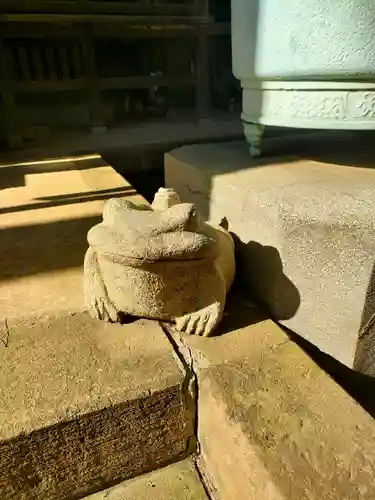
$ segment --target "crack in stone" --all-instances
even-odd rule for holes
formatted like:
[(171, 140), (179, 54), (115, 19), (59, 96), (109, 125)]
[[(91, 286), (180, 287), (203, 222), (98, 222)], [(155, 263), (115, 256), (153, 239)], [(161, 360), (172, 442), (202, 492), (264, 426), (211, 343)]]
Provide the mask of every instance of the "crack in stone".
[(198, 438), (198, 400), (199, 394), (197, 373), (195, 372), (194, 361), (191, 350), (185, 343), (182, 337), (182, 335), (169, 324), (163, 322), (159, 322), (163, 330), (171, 344), (178, 358), (185, 370), (185, 376), (182, 385), (182, 392), (186, 401), (186, 407), (193, 412), (194, 437), (192, 436), (188, 439), (187, 448), (196, 454), (200, 454), (200, 446)]
[(5, 318), (4, 324), (5, 334), (5, 338), (0, 337), (0, 340), (1, 342), (6, 348), (9, 347), (10, 341), (10, 336), (11, 336), (7, 318)]
[(370, 332), (375, 323), (375, 314), (373, 314), (368, 321), (361, 329), (358, 336), (361, 340), (367, 336)]
[(183, 335), (175, 329), (170, 324), (161, 322), (160, 324), (167, 337), (171, 343), (174, 350), (178, 358), (186, 370), (186, 375), (182, 384), (183, 395), (187, 394), (189, 401), (187, 401), (188, 408), (194, 405), (193, 409), (194, 413), (194, 440), (193, 447), (190, 447), (189, 438), (187, 450), (194, 450), (193, 458), (195, 469), (209, 500), (218, 500), (217, 492), (205, 470), (204, 464), (201, 455), (201, 449), (198, 437), (198, 422), (199, 378), (196, 370), (194, 357), (192, 353), (192, 349), (185, 343)]

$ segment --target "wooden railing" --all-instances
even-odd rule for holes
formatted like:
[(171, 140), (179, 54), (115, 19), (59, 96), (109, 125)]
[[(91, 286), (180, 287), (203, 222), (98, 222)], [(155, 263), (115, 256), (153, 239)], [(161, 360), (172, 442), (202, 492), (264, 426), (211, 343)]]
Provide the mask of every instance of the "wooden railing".
[[(145, 74), (121, 76), (114, 72), (110, 76), (101, 75), (97, 66), (98, 62), (95, 51), (95, 44), (89, 27), (82, 27), (81, 37), (53, 38), (42, 39), (34, 38), (23, 39), (13, 38), (7, 38), (0, 43), (0, 112), (3, 116), (6, 129), (6, 140), (11, 148), (19, 148), (22, 144), (22, 131), (19, 118), (22, 111), (17, 103), (17, 95), (23, 95), (80, 91), (86, 96), (86, 100), (90, 114), (90, 124), (92, 128), (106, 126), (101, 92), (115, 89), (133, 92), (138, 89), (149, 89), (157, 87), (170, 88), (196, 87), (197, 91), (203, 86), (201, 72), (182, 75), (178, 74)], [(199, 106), (204, 106), (203, 97), (199, 101)]]
[[(88, 49), (88, 38), (81, 41), (67, 38), (67, 40), (39, 40), (31, 39), (24, 41), (15, 39), (7, 40), (3, 47), (3, 51), (7, 64), (7, 79), (12, 82), (12, 89), (16, 93), (54, 92), (84, 89), (87, 84), (88, 76), (90, 72), (90, 55), (93, 50), (92, 43)], [(196, 83), (195, 75), (179, 75), (174, 76), (156, 75), (116, 76), (98, 76), (96, 66), (95, 71), (99, 90), (122, 89), (145, 89), (155, 86), (159, 87), (180, 86), (190, 86)]]

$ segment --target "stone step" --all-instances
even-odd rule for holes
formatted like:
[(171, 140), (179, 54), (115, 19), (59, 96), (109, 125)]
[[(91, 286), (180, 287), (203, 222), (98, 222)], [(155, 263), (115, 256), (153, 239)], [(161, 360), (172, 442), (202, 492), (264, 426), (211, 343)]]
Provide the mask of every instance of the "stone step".
[(188, 460), (184, 460), (159, 470), (122, 483), (116, 486), (85, 498), (84, 500), (209, 500), (192, 461)]
[(80, 498), (109, 486), (184, 458), (194, 450), (194, 422), (195, 414), (193, 396), (189, 391), (191, 374), (182, 366), (164, 332), (157, 322), (139, 320), (122, 326), (95, 321), (86, 313), (83, 297), (83, 261), (87, 246), (86, 235), (89, 228), (100, 220), (105, 199), (115, 196), (123, 196), (136, 203), (145, 203), (121, 177), (98, 156), (1, 168), (0, 255), (2, 264), (0, 272), (0, 494), (1, 500), (68, 500)]
[[(181, 337), (170, 327), (170, 332), (182, 353), (189, 358), (198, 379), (198, 438), (201, 452), (200, 461), (201, 474), (213, 498), (221, 500), (245, 499), (250, 500), (373, 500), (375, 496), (375, 420), (374, 387), (364, 376), (354, 373), (318, 351), (312, 353), (303, 342), (298, 346), (298, 336), (286, 333), (255, 306), (239, 296), (233, 295), (229, 302), (226, 314), (216, 336), (211, 338)], [(361, 406), (345, 391), (349, 390), (357, 397), (362, 390)], [(344, 384), (345, 390), (333, 380), (329, 372)]]
[(1, 500), (59, 500), (81, 497), (115, 483), (157, 468), (189, 455), (194, 449), (194, 407), (189, 390), (189, 375), (176, 359), (172, 348), (163, 331), (156, 322), (140, 321), (127, 325), (113, 325), (93, 320), (84, 312), (54, 318), (50, 317), (17, 325), (11, 324), (0, 332), (1, 343), (0, 386), (0, 478)]
[[(210, 119), (197, 121), (196, 115), (171, 117), (160, 121), (156, 120), (140, 122), (132, 124), (128, 123), (107, 130), (103, 129), (94, 133), (86, 132), (76, 128), (56, 130), (39, 130), (44, 136), (27, 144), (27, 149), (19, 151), (0, 151), (0, 163), (5, 163), (36, 160), (40, 158), (47, 158), (71, 155), (85, 155), (95, 153), (99, 153), (106, 157), (112, 158), (114, 153), (122, 151), (121, 168), (127, 173), (133, 169), (126, 159), (128, 153), (135, 152), (141, 153), (151, 151), (157, 151), (164, 152), (184, 144), (190, 144), (239, 139), (243, 134), (243, 129), (239, 116), (224, 112), (217, 114)], [(68, 117), (72, 117), (72, 112), (68, 113)], [(114, 166), (111, 159), (107, 160)], [(46, 132), (51, 134), (46, 137)]]

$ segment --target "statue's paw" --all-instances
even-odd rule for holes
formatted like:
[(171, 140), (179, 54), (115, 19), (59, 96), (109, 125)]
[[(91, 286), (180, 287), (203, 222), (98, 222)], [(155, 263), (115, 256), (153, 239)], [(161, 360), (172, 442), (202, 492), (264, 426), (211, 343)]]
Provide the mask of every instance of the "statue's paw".
[(221, 318), (221, 308), (219, 303), (214, 303), (214, 304), (195, 312), (187, 314), (181, 317), (176, 319), (176, 326), (177, 330), (184, 333), (205, 336), (209, 336), (214, 330), (218, 324)]
[(101, 320), (114, 323), (118, 321), (118, 313), (117, 311), (111, 302), (100, 297), (96, 299), (92, 304), (91, 302), (90, 310), (91, 316), (95, 319)]

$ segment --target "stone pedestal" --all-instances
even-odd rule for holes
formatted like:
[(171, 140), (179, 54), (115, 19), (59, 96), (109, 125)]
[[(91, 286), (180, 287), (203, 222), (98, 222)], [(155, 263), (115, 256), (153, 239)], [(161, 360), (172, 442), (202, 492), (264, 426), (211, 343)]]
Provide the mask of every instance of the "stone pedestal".
[(200, 145), (180, 148), (166, 155), (166, 186), (175, 188), (183, 201), (194, 202), (204, 215), (214, 221), (225, 216), (229, 222), (229, 227), (239, 238), (238, 275), (253, 295), (268, 306), (274, 318), (279, 321), (346, 365), (367, 374), (375, 375), (375, 270), (375, 172), (357, 142), (352, 143), (346, 152), (340, 143), (327, 154), (312, 141), (309, 154), (260, 160), (251, 159), (244, 142), (215, 145)]
[(232, 26), (233, 72), (240, 81), (243, 89), (243, 119), (246, 138), (250, 146), (250, 153), (254, 156), (260, 155), (263, 125), (304, 128), (357, 130), (375, 129), (375, 38), (374, 34), (375, 6), (373, 0), (337, 0), (331, 3), (324, 0), (232, 0)]

